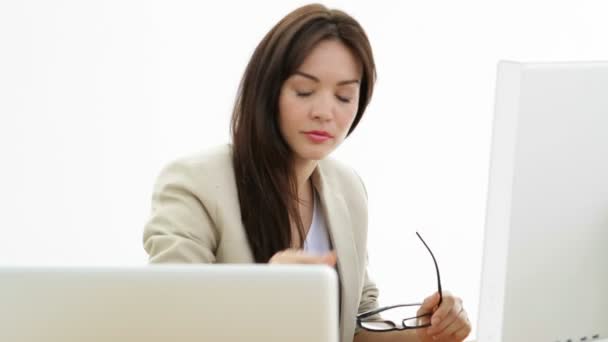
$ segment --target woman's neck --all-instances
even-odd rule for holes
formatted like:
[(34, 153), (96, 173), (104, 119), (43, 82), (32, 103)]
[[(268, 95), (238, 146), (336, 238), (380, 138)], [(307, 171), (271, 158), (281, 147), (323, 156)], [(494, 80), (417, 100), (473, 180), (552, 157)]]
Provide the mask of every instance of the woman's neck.
[[(298, 209), (303, 230), (303, 239), (307, 236), (312, 220), (314, 208), (314, 196), (311, 178), (312, 174), (318, 163), (317, 161), (302, 161), (297, 163), (296, 161), (295, 168), (298, 196)], [(294, 222), (291, 222), (292, 236), (292, 248), (302, 248), (304, 241), (300, 241), (298, 232)]]
[(311, 177), (319, 161), (313, 160), (301, 160), (295, 162), (295, 170), (297, 182), (298, 195), (301, 201), (302, 200), (308, 205), (312, 199), (312, 186)]

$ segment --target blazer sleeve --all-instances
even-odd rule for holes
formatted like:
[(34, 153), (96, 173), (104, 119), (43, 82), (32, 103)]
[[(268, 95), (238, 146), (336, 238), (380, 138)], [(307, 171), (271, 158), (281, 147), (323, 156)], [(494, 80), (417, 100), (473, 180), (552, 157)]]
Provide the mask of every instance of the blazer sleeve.
[[(379, 294), (379, 291), (374, 281), (370, 278), (367, 270), (365, 270), (364, 280), (363, 284), (361, 297), (358, 310), (358, 314), (365, 312), (379, 308), (377, 299)], [(382, 317), (378, 314), (368, 318), (368, 320), (373, 320), (377, 321), (382, 320)], [(355, 330), (355, 334), (359, 333), (363, 329), (356, 325)]]
[(366, 271), (363, 285), (361, 298), (359, 306), (358, 313), (369, 311), (378, 308), (378, 304), (377, 300), (379, 293), (378, 289), (373, 281), (369, 276), (367, 271)]
[(211, 215), (214, 206), (203, 202), (197, 192), (193, 168), (183, 161), (177, 161), (166, 167), (158, 177), (153, 192), (150, 218), (145, 226), (143, 236), (144, 248), (148, 254), (150, 263), (214, 263), (218, 238), (218, 234)]
[[(365, 258), (366, 266), (365, 264), (363, 283), (361, 297), (358, 310), (358, 314), (376, 309), (379, 307), (378, 302), (379, 291), (374, 281), (370, 277), (367, 269), (368, 257), (367, 252)], [(366, 203), (367, 202), (368, 196), (367, 190), (364, 183), (359, 175), (355, 172), (359, 180), (365, 194)], [(382, 318), (379, 314), (368, 318), (370, 320), (382, 320)], [(355, 334), (363, 330), (357, 326), (355, 328)]]

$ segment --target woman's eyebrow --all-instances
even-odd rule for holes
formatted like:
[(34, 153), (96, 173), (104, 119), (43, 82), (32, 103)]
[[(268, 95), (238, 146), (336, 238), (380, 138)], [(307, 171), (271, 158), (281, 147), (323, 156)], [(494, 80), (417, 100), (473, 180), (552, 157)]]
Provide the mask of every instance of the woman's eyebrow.
[[(295, 75), (299, 75), (303, 77), (307, 78), (318, 83), (319, 82), (320, 82), (319, 78), (304, 72), (298, 70), (294, 72)], [(353, 83), (357, 84), (360, 82), (357, 78), (352, 80), (346, 80), (338, 82), (337, 85), (341, 86), (344, 85), (353, 84)]]

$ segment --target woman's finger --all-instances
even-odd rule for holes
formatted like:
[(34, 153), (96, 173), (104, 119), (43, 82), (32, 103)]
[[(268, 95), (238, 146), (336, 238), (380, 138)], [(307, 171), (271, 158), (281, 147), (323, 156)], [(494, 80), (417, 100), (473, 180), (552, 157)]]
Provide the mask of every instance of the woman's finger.
[[(449, 315), (450, 311), (455, 304), (456, 303), (461, 304), (462, 302), (460, 298), (452, 296), (449, 292), (444, 292), (442, 303), (440, 305), (434, 313), (431, 319), (431, 325), (438, 325)], [(461, 305), (458, 306), (462, 307)]]
[(466, 324), (454, 333), (453, 336), (459, 341), (464, 341), (469, 335), (471, 331), (471, 326), (467, 317), (467, 324)]
[(440, 341), (444, 339), (449, 339), (449, 337), (454, 336), (455, 332), (459, 331), (459, 330), (468, 325), (468, 321), (466, 317), (466, 313), (463, 309), (456, 316), (450, 325), (449, 325), (438, 334), (436, 335), (438, 340)]
[[(429, 330), (429, 335), (439, 335), (443, 333), (447, 329), (456, 322), (460, 313), (463, 307), (459, 305), (458, 301), (449, 301), (442, 305), (446, 305), (446, 306), (451, 304), (447, 313), (444, 317), (440, 319), (439, 323), (435, 324), (432, 324)], [(435, 315), (434, 314), (430, 322), (432, 322)]]
[[(421, 305), (417, 311), (417, 316), (419, 316), (417, 323), (419, 325), (425, 325), (430, 324), (430, 320), (432, 315), (435, 308), (439, 302), (439, 293), (437, 292), (432, 295), (424, 299), (423, 303)], [(426, 334), (426, 328), (425, 331)]]
[(424, 300), (417, 313), (419, 315), (433, 313), (435, 307), (438, 305), (439, 301), (439, 293), (437, 292), (432, 295), (428, 297)]
[(282, 251), (277, 253), (270, 259), (269, 263), (272, 264), (326, 264), (333, 267), (336, 263), (336, 255), (333, 251), (321, 256), (314, 255), (306, 253), (300, 250), (289, 249), (289, 250)]

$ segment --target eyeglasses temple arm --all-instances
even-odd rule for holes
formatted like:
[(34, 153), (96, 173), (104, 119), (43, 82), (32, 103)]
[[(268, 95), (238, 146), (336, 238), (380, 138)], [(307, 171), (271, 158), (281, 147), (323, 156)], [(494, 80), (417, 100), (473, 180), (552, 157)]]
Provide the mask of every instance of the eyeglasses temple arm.
[(438, 286), (438, 292), (440, 297), (439, 301), (438, 306), (442, 303), (442, 289), (441, 284), (440, 275), (436, 259), (435, 258), (433, 253), (421, 236), (417, 231), (416, 234), (418, 237), (422, 242), (431, 255), (435, 266), (437, 278)]

